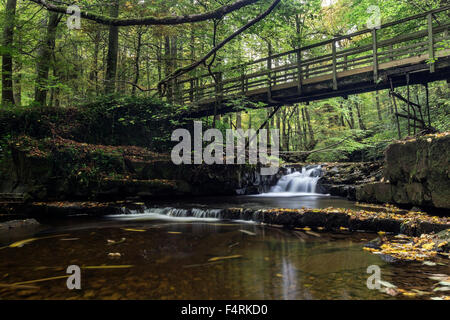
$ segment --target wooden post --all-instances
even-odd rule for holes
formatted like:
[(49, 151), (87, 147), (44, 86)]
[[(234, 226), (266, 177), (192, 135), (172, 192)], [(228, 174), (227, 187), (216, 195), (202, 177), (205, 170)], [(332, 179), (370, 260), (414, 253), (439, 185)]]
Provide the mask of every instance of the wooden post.
[(272, 72), (271, 74), (272, 66), (272, 48), (270, 44), (269, 42), (269, 51), (268, 49), (269, 55), (267, 59), (268, 78), (268, 102), (269, 100), (269, 103), (272, 98)]
[(374, 28), (372, 31), (373, 47), (373, 65), (374, 79), (374, 83), (377, 84), (378, 82), (378, 73), (379, 69), (378, 62), (378, 55), (377, 36), (377, 29)]
[(297, 91), (300, 96), (302, 93), (302, 70), (301, 59), (302, 61), (301, 53), (302, 53), (300, 49), (297, 52)]
[(344, 71), (348, 70), (348, 56), (346, 53), (344, 56), (344, 64), (343, 69)]
[(394, 47), (392, 43), (390, 46), (389, 44), (389, 50), (390, 54), (389, 55), (390, 61), (394, 61)]
[(435, 71), (435, 59), (434, 40), (433, 31), (432, 18), (432, 14), (428, 14), (427, 18), (428, 20), (428, 30), (429, 50), (429, 61), (431, 62), (430, 65), (430, 73), (434, 73)]
[(333, 90), (337, 90), (338, 89), (337, 76), (337, 65), (336, 48), (336, 41), (333, 41), (332, 43), (332, 47), (333, 65)]

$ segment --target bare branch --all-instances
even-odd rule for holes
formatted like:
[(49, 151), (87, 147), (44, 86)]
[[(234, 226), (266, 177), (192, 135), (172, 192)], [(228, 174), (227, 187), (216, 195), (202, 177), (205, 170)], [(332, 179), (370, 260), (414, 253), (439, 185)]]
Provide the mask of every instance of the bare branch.
[(207, 59), (214, 55), (215, 53), (223, 47), (230, 41), (239, 35), (243, 32), (257, 23), (263, 19), (272, 12), (275, 8), (280, 2), (282, 0), (275, 0), (266, 11), (262, 13), (234, 32), (229, 36), (210, 50), (204, 57), (188, 66), (179, 69), (174, 72), (161, 81), (158, 85), (159, 88), (168, 82), (188, 72), (193, 70), (202, 64), (206, 64)]

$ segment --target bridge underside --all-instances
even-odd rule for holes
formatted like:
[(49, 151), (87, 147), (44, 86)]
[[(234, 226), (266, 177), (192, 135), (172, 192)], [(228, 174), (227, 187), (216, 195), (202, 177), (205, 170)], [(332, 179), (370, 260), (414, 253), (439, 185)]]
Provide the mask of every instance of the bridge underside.
[[(230, 103), (233, 98), (245, 96), (249, 101), (267, 104), (258, 108), (309, 102), (337, 97), (346, 97), (350, 95), (386, 89), (390, 88), (392, 82), (394, 87), (407, 86), (407, 75), (409, 75), (409, 84), (424, 84), (436, 81), (450, 79), (450, 50), (443, 50), (438, 53), (439, 58), (435, 63), (435, 72), (431, 73), (427, 54), (400, 60), (380, 64), (378, 74), (380, 79), (375, 83), (373, 67), (368, 67), (345, 71), (338, 73), (338, 90), (333, 90), (333, 75), (326, 75), (304, 80), (300, 91), (298, 87), (298, 82), (294, 81), (273, 86), (272, 88), (260, 88), (238, 95), (225, 97), (219, 104), (213, 99), (199, 101), (196, 105), (192, 104), (183, 117), (199, 118), (213, 115), (217, 107), (216, 114), (224, 114), (236, 111), (234, 106)], [(243, 107), (256, 108), (252, 104)]]

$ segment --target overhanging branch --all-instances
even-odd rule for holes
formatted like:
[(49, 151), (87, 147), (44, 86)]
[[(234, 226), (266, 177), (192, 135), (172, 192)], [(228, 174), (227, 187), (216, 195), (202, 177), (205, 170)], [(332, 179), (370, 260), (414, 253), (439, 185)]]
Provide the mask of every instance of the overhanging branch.
[(193, 70), (202, 64), (206, 64), (207, 59), (214, 55), (215, 53), (223, 47), (230, 41), (263, 19), (271, 13), (280, 2), (282, 0), (275, 0), (266, 11), (262, 13), (246, 24), (234, 32), (229, 36), (210, 50), (204, 57), (188, 66), (179, 69), (174, 72), (159, 83), (158, 86), (160, 88), (166, 83), (188, 72)]

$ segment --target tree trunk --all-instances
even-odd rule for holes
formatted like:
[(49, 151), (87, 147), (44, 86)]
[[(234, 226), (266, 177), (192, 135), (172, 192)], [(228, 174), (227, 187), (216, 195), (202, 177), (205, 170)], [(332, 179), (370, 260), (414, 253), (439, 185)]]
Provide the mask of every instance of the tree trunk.
[(139, 66), (140, 62), (140, 58), (142, 43), (142, 35), (143, 33), (141, 29), (139, 29), (137, 33), (137, 44), (136, 48), (135, 67), (135, 75), (134, 82), (135, 86), (132, 86), (132, 95), (135, 95), (136, 92), (136, 85), (137, 87), (139, 81), (140, 75), (140, 68)]
[(301, 108), (303, 127), (303, 134), (304, 146), (306, 150), (308, 148), (307, 137), (307, 130), (306, 121), (305, 112), (305, 108)]
[[(119, 31), (117, 26), (110, 26), (109, 29), (108, 54), (107, 55), (107, 65), (105, 79), (105, 93), (107, 94), (114, 93), (115, 89), (116, 75), (117, 71), (118, 49), (118, 39)], [(114, 0), (112, 4), (110, 16), (117, 19), (119, 12), (119, 0)]]
[(282, 110), (282, 140), (281, 138), (282, 144), (282, 150), (287, 151), (288, 146), (287, 148), (286, 133), (286, 119), (287, 115), (286, 110), (284, 107)]
[(358, 119), (359, 127), (361, 130), (366, 130), (365, 124), (364, 124), (362, 116), (360, 107), (358, 103), (356, 103), (355, 106), (356, 112), (357, 110), (357, 115)]
[(301, 110), (300, 106), (296, 106), (297, 110), (296, 115), (297, 130), (298, 136), (297, 141), (298, 139), (297, 145), (298, 143), (299, 150), (301, 150), (303, 143), (303, 136), (301, 118)]
[(303, 109), (305, 110), (306, 122), (307, 122), (308, 130), (310, 138), (309, 147), (312, 149), (314, 147), (315, 143), (315, 138), (314, 133), (311, 122), (310, 116), (307, 108)]
[(94, 95), (98, 96), (99, 92), (98, 81), (99, 74), (98, 71), (98, 65), (100, 46), (101, 35), (100, 30), (100, 29), (96, 31), (94, 41), (93, 68), (91, 72), (91, 81), (95, 82)]
[(350, 118), (348, 121), (350, 129), (354, 129), (355, 125), (355, 123), (353, 113), (352, 105), (348, 105), (349, 114), (349, 118)]
[[(170, 46), (171, 45), (170, 38), (169, 36), (165, 36), (165, 41), (164, 46), (165, 54), (164, 52), (165, 58), (165, 77), (166, 77), (171, 74), (173, 68), (172, 67), (171, 51)], [(167, 90), (166, 92), (167, 98), (170, 103), (173, 102), (173, 88), (171, 80), (167, 85)]]
[(242, 121), (241, 112), (237, 112), (236, 115), (236, 129), (241, 129), (242, 127)]
[(44, 107), (46, 104), (46, 100), (48, 89), (48, 83), (49, 71), (53, 58), (52, 56), (55, 45), (56, 37), (57, 26), (61, 18), (59, 14), (54, 12), (48, 12), (48, 17), (47, 30), (44, 41), (40, 46), (38, 53), (37, 62), (37, 81), (35, 89), (35, 101)]
[(16, 105), (19, 106), (22, 104), (22, 98), (21, 100), (22, 94), (22, 85), (21, 80), (22, 82), (22, 76), (20, 72), (22, 69), (22, 61), (15, 62), (15, 66), (14, 71), (16, 75), (15, 79), (13, 81), (14, 93), (14, 97)]
[(379, 91), (376, 91), (376, 105), (378, 117), (378, 120), (381, 121), (383, 120), (382, 117), (380, 102)]
[(5, 16), (3, 34), (3, 44), (2, 67), (2, 104), (5, 105), (10, 104), (14, 104), (13, 81), (13, 68), (12, 53), (13, 43), (14, 29), (14, 25), (16, 6), (17, 0), (7, 0), (5, 10)]

